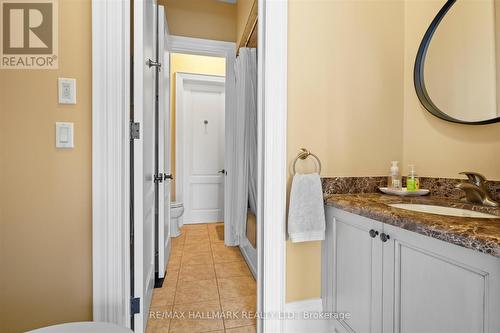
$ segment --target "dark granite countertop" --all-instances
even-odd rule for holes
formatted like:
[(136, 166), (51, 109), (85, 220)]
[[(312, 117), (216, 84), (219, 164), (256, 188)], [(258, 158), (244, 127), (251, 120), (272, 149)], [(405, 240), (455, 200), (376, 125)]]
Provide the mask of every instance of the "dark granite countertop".
[(391, 207), (387, 204), (401, 203), (424, 204), (468, 209), (500, 216), (500, 209), (468, 204), (463, 202), (444, 198), (430, 196), (418, 197), (401, 197), (386, 195), (378, 193), (367, 193), (363, 194), (333, 194), (325, 196), (325, 204), (349, 212), (366, 217), (427, 236), (492, 255), (500, 259), (500, 219), (491, 219), (447, 216), (417, 212)]

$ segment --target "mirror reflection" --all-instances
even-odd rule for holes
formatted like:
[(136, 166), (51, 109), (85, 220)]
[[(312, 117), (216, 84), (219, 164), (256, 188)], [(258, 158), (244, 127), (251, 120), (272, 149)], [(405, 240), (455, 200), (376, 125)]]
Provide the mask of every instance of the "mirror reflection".
[(429, 97), (437, 108), (450, 117), (460, 121), (469, 122), (479, 122), (494, 119), (499, 116), (500, 86), (500, 0), (458, 0), (451, 7), (438, 26), (430, 42), (425, 59), (424, 73), (424, 83)]

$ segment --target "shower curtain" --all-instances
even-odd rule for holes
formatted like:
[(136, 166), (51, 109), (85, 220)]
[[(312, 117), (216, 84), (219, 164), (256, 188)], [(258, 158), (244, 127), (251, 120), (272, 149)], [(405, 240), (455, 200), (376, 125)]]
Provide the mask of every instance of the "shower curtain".
[(257, 64), (256, 49), (250, 48), (240, 48), (238, 56), (235, 63), (236, 85), (237, 102), (235, 116), (236, 131), (235, 151), (237, 155), (235, 168), (237, 184), (235, 184), (234, 211), (234, 228), (232, 228), (234, 235), (235, 243), (239, 244), (241, 239), (244, 235), (247, 218), (247, 210), (249, 209), (256, 215), (257, 199)]

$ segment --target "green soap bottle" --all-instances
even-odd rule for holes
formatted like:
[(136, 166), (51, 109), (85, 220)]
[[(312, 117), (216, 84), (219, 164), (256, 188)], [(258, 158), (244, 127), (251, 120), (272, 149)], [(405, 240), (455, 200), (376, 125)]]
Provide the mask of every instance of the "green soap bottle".
[(407, 191), (410, 192), (415, 192), (419, 190), (420, 188), (419, 179), (416, 173), (414, 165), (409, 165), (409, 171), (406, 182), (407, 184)]

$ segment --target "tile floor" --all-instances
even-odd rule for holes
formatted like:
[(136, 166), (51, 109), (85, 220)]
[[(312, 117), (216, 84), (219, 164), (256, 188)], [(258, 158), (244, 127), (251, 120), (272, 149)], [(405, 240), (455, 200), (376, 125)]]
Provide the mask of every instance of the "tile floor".
[[(256, 308), (256, 283), (241, 254), (238, 247), (226, 247), (222, 240), (218, 239), (215, 227), (222, 223), (212, 224), (187, 225), (182, 228), (182, 235), (172, 240), (172, 250), (167, 269), (167, 274), (162, 288), (154, 289), (147, 332), (184, 332), (194, 333), (201, 332), (252, 333), (256, 332), (256, 321), (252, 317)], [(227, 315), (218, 317), (205, 318), (213, 312)], [(241, 312), (248, 314), (245, 319)]]

